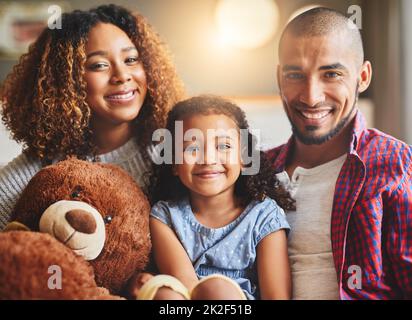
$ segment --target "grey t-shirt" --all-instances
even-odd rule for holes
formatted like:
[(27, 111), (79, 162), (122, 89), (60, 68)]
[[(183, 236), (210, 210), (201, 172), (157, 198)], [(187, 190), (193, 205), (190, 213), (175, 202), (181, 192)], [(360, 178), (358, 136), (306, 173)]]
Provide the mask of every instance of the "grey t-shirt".
[(290, 179), (286, 171), (276, 174), (278, 178), (296, 201), (296, 211), (287, 211), (286, 215), (291, 227), (291, 231), (288, 238), (288, 246), (290, 262), (292, 271), (293, 291), (293, 299), (302, 300), (306, 299), (333, 300), (339, 299), (339, 291), (336, 271), (334, 265), (332, 251), (330, 229), (331, 231), (331, 216), (336, 180), (347, 156), (346, 154), (338, 158), (316, 167), (308, 169), (297, 167)]

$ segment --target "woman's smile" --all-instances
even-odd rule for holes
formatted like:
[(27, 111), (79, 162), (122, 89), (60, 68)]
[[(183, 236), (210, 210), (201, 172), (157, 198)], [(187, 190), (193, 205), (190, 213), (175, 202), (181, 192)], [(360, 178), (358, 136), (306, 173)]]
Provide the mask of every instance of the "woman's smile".
[(87, 55), (85, 79), (87, 83), (87, 101), (90, 107), (93, 111), (93, 122), (96, 127), (96, 122), (112, 124), (116, 126), (126, 124), (130, 126), (133, 120), (138, 116), (139, 112), (143, 105), (147, 94), (147, 87), (146, 74), (141, 61), (139, 58), (139, 53), (135, 45), (125, 32), (116, 26), (108, 23), (99, 23), (91, 29), (86, 47), (86, 53)]
[(109, 95), (108, 95), (103, 98), (111, 104), (127, 104), (133, 101), (136, 97), (138, 93), (138, 90), (132, 90), (119, 91)]

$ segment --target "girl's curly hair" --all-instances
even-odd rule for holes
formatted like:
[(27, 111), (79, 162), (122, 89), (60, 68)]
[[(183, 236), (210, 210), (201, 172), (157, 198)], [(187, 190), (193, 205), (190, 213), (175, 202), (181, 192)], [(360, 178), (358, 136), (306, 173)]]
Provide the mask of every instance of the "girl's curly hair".
[[(86, 56), (85, 47), (90, 29), (98, 23), (110, 23), (122, 29), (129, 37), (137, 48), (146, 74), (148, 91), (144, 103), (138, 116), (134, 121), (135, 134), (143, 151), (150, 145), (153, 131), (165, 125), (165, 117), (171, 106), (184, 97), (183, 85), (178, 77), (168, 51), (144, 17), (139, 14), (133, 14), (124, 8), (114, 5), (104, 5), (88, 11), (77, 10), (62, 15), (62, 29), (52, 29), (46, 28), (25, 54), (20, 59), (0, 88), (0, 103), (2, 107), (2, 119), (5, 125), (11, 132), (13, 139), (23, 144), (24, 151), (28, 156), (40, 158), (43, 163), (48, 163), (57, 158), (72, 155), (82, 158), (95, 154), (96, 150), (93, 140), (93, 133), (90, 126), (91, 110), (86, 101), (86, 84), (84, 77)], [(150, 158), (147, 152), (142, 152), (146, 160)]]
[[(209, 95), (201, 95), (177, 103), (169, 113), (166, 128), (172, 134), (173, 142), (175, 141), (175, 122), (179, 120), (183, 120), (188, 117), (200, 114), (206, 115), (213, 114), (221, 114), (227, 116), (235, 122), (238, 128), (247, 130), (247, 148), (242, 148), (241, 155), (242, 159), (253, 154), (258, 154), (260, 157), (260, 166), (257, 175), (240, 175), (235, 184), (235, 195), (246, 204), (253, 200), (263, 200), (266, 196), (274, 199), (284, 210), (291, 210), (295, 209), (294, 201), (286, 190), (282, 186), (278, 180), (269, 160), (264, 152), (256, 149), (257, 141), (255, 136), (250, 132), (248, 123), (245, 114), (241, 108), (229, 101), (217, 96)], [(188, 195), (188, 190), (172, 172), (172, 164), (163, 164), (155, 167), (151, 179), (151, 186), (152, 202), (154, 203), (160, 200), (178, 201)], [(173, 146), (172, 154), (174, 155), (174, 142)]]

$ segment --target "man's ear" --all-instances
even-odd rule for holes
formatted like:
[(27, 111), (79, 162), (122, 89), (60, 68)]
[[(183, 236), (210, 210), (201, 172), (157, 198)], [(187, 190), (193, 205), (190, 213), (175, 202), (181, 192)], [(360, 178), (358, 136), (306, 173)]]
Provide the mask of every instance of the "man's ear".
[(360, 73), (359, 86), (359, 92), (363, 92), (369, 87), (372, 77), (372, 66), (370, 62), (369, 61), (365, 61), (361, 67)]
[(281, 75), (280, 72), (280, 66), (278, 63), (276, 73), (277, 79), (277, 83), (279, 92), (281, 91), (280, 84)]

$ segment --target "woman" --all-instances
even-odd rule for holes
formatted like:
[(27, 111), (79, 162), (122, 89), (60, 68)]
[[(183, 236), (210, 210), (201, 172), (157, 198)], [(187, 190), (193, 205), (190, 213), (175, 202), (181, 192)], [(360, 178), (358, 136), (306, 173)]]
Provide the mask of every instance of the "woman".
[(139, 14), (134, 15), (125, 9), (115, 5), (104, 5), (86, 12), (77, 10), (62, 16), (62, 29), (45, 29), (38, 39), (23, 56), (8, 76), (0, 89), (2, 108), (2, 120), (16, 141), (23, 144), (25, 151), (0, 171), (0, 231), (7, 224), (12, 209), (20, 194), (34, 174), (46, 165), (73, 155), (83, 159), (114, 163), (128, 171), (142, 187), (146, 188), (145, 173), (151, 170), (150, 153), (151, 137), (154, 130), (164, 126), (165, 116), (170, 107), (183, 97), (183, 87), (165, 48), (146, 20)]

